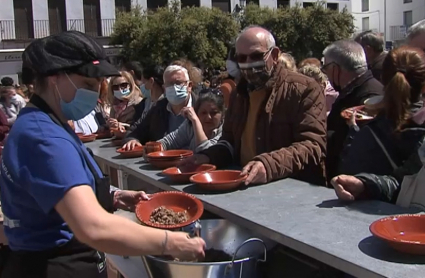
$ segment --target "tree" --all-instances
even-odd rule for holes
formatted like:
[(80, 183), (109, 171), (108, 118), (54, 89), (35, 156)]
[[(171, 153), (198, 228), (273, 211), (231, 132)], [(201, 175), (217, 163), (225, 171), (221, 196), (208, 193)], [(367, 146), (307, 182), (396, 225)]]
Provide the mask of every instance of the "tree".
[(202, 7), (187, 7), (180, 9), (179, 4), (175, 2), (169, 7), (160, 8), (155, 12), (145, 12), (137, 8), (128, 13), (120, 14), (116, 21), (112, 38), (112, 44), (122, 44), (124, 49), (123, 53), (125, 57), (142, 62), (142, 64), (166, 64), (178, 58), (186, 58), (194, 62), (202, 62), (209, 67), (216, 67), (223, 66), (227, 53), (228, 46), (237, 34), (239, 26), (229, 13), (224, 13), (218, 9)]
[(271, 31), (275, 37), (276, 43), (282, 51), (289, 52), (298, 60), (306, 58), (310, 52), (316, 57), (320, 58), (325, 47), (334, 41), (351, 37), (354, 31), (353, 16), (345, 9), (341, 12), (327, 9), (324, 2), (315, 2), (312, 7), (303, 8), (299, 5), (289, 8), (285, 8), (281, 7), (274, 10), (268, 8), (264, 8), (251, 4), (247, 6), (241, 19), (242, 28), (252, 25), (260, 25)]

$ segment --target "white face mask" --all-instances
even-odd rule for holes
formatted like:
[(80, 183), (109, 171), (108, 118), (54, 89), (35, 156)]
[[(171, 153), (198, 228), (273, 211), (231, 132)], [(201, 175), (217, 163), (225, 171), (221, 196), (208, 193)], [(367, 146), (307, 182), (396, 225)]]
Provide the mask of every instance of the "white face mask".
[(13, 101), (15, 101), (19, 100), (18, 96), (16, 95), (12, 96), (11, 99)]
[(226, 63), (226, 68), (229, 75), (235, 78), (239, 78), (240, 74), (240, 71), (238, 66), (237, 63), (231, 60), (227, 60)]

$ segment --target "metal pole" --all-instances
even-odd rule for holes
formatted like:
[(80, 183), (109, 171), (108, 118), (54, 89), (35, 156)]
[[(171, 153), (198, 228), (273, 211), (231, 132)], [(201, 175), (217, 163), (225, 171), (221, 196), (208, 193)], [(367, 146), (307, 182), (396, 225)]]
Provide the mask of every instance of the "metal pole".
[(384, 38), (386, 42), (387, 40), (387, 26), (386, 19), (387, 15), (386, 6), (386, 0), (384, 0)]

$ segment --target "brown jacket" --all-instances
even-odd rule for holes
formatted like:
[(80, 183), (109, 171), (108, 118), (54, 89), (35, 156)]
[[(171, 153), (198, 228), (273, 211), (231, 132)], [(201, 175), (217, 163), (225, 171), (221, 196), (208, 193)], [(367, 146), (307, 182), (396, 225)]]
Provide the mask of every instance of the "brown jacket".
[(111, 106), (110, 117), (115, 118), (119, 121), (118, 122), (130, 124), (130, 125), (134, 123), (134, 116), (136, 112), (136, 105), (140, 103), (143, 99), (139, 96), (136, 96), (136, 97), (130, 100), (127, 106), (124, 111), (120, 114), (118, 118), (116, 118), (116, 113), (114, 109), (113, 105)]
[[(316, 184), (325, 185), (325, 171), (324, 167), (326, 148), (326, 105), (323, 90), (317, 82), (301, 74), (284, 69), (281, 64), (278, 63), (271, 79), (267, 82), (266, 86), (269, 96), (264, 100), (259, 113), (256, 128), (256, 136), (257, 140), (256, 149), (257, 155), (254, 159), (262, 162), (265, 166), (267, 173), (267, 180), (271, 181), (289, 177), (295, 178)], [(241, 80), (237, 87), (236, 91), (232, 93), (229, 109), (227, 111), (223, 128), (223, 134), (218, 144), (202, 152), (210, 158), (211, 162), (219, 167), (225, 167), (232, 163), (240, 164), (240, 153), (241, 139), (246, 123), (249, 105), (248, 85), (245, 80)]]

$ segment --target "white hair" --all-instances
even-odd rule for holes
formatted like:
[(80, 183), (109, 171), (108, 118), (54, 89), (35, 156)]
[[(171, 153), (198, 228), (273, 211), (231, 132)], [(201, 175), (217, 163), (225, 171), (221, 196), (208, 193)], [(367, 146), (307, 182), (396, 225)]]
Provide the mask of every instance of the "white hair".
[(425, 19), (418, 22), (413, 25), (408, 29), (407, 34), (406, 41), (408, 42), (410, 41), (417, 36), (421, 34), (425, 33)]
[(363, 47), (358, 43), (352, 40), (341, 40), (333, 43), (324, 49), (323, 54), (325, 57), (326, 63), (329, 63), (329, 60), (337, 64), (346, 70), (351, 72), (362, 73), (367, 70), (367, 62), (365, 53)]
[(242, 35), (248, 30), (254, 28), (259, 28), (263, 29), (266, 36), (266, 40), (267, 48), (270, 49), (276, 46), (276, 45), (275, 39), (271, 32), (260, 26), (256, 25), (252, 25), (243, 29), (240, 33), (236, 39), (236, 43)]
[(184, 73), (186, 81), (190, 81), (189, 76), (187, 69), (181, 66), (177, 65), (170, 65), (165, 69), (163, 77), (164, 76), (165, 78), (165, 75), (171, 73), (181, 71)]

